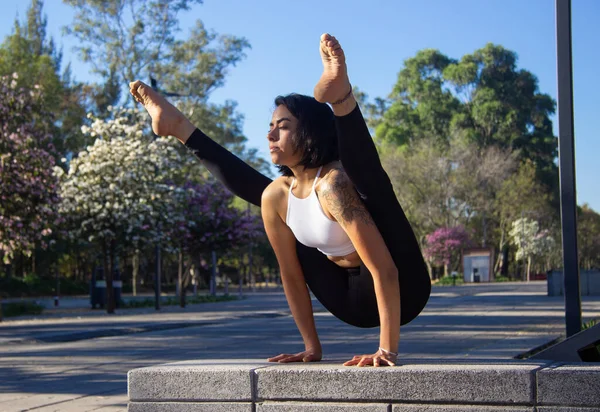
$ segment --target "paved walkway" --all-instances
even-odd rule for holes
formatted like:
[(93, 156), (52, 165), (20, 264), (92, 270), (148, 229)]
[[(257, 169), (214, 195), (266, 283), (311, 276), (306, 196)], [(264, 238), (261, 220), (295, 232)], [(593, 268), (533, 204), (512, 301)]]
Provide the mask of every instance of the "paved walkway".
[[(240, 301), (195, 305), (186, 308), (168, 307), (156, 314), (153, 309), (124, 310), (113, 316), (88, 311), (75, 316), (65, 313), (42, 317), (10, 320), (0, 324), (0, 411), (126, 411), (126, 372), (133, 368), (189, 359), (230, 359), (265, 358), (281, 352), (295, 352), (301, 350), (300, 338), (282, 293), (255, 293)], [(402, 359), (407, 362), (418, 359), (507, 359), (549, 341), (562, 334), (564, 329), (564, 303), (562, 297), (547, 297), (545, 282), (532, 282), (528, 284), (498, 284), (434, 288), (432, 297), (424, 312), (412, 323), (402, 328), (400, 350)], [(378, 342), (378, 329), (358, 329), (338, 321), (315, 302), (316, 320), (326, 359), (340, 362), (356, 354), (374, 352)], [(584, 318), (600, 318), (600, 297), (583, 297)]]

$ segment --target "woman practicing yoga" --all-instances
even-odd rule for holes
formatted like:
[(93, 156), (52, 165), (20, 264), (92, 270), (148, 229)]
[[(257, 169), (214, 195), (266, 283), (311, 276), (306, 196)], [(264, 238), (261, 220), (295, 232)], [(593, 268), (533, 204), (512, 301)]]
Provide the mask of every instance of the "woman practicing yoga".
[(393, 366), (397, 359), (400, 325), (408, 323), (422, 311), (429, 297), (431, 287), (430, 280), (419, 246), (380, 161), (375, 147), (352, 91), (347, 73), (344, 53), (336, 38), (325, 33), (319, 42), (324, 71), (314, 90), (314, 98), (295, 94), (277, 97), (267, 137), (272, 161), (283, 174), (272, 181), (252, 168), (204, 134), (162, 96), (140, 81), (130, 83), (130, 92), (150, 113), (154, 132), (161, 136), (174, 136), (189, 148), (210, 171), (237, 196), (260, 207), (267, 235), (277, 257), (286, 298), (306, 349), (298, 354), (281, 354), (268, 360), (276, 362), (320, 361), (322, 357), (322, 349), (316, 330), (308, 288), (333, 315), (350, 324), (361, 327), (380, 327), (379, 349), (372, 354), (355, 356), (343, 365)]

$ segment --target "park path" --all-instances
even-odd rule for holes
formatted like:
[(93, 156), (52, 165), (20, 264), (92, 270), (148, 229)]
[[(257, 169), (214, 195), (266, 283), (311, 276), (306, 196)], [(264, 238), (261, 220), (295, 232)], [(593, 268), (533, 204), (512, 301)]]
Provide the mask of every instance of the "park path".
[[(94, 411), (109, 412), (126, 410), (126, 372), (133, 368), (190, 359), (262, 359), (281, 352), (301, 351), (300, 338), (281, 292), (249, 294), (245, 300), (188, 306), (185, 310), (169, 307), (158, 313), (150, 309), (121, 311), (117, 315), (109, 316), (96, 312), (70, 316), (66, 313), (39, 318), (11, 320), (0, 324), (0, 412), (27, 411)], [(400, 357), (407, 362), (416, 359), (507, 359), (551, 340), (564, 332), (564, 305), (562, 297), (547, 297), (544, 282), (533, 282), (528, 284), (497, 284), (435, 288), (425, 311), (414, 321), (401, 329)], [(356, 354), (374, 352), (378, 342), (378, 329), (360, 329), (351, 327), (337, 320), (315, 302), (315, 317), (326, 360), (340, 362)], [(585, 318), (600, 318), (600, 297), (584, 297), (583, 309)], [(115, 336), (94, 337), (103, 331), (113, 331)], [(164, 329), (169, 323), (174, 328)], [(149, 332), (135, 333), (145, 329)]]

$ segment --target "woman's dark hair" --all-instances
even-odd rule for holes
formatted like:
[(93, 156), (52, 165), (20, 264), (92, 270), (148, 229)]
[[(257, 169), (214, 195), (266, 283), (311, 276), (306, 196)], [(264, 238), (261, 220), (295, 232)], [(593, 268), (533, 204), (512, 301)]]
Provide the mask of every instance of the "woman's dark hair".
[[(339, 159), (338, 153), (337, 136), (333, 112), (327, 104), (318, 102), (314, 97), (293, 93), (285, 96), (279, 96), (275, 98), (275, 106), (284, 105), (298, 121), (296, 132), (292, 141), (294, 152), (301, 151), (303, 154), (299, 164), (307, 168), (315, 168)], [(276, 165), (283, 176), (293, 176), (293, 173), (289, 167), (281, 165)]]

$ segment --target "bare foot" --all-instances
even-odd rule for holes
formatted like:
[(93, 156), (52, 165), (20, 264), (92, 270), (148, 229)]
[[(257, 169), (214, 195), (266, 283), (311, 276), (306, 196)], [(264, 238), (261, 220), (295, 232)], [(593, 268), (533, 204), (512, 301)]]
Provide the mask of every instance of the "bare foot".
[(142, 103), (152, 119), (152, 128), (155, 134), (161, 136), (174, 136), (184, 143), (194, 130), (195, 128), (184, 115), (161, 95), (149, 86), (138, 80), (129, 84), (130, 88), (130, 92), (138, 102)]
[(326, 33), (321, 36), (320, 43), (320, 52), (324, 68), (323, 73), (320, 79), (314, 89), (314, 96), (317, 101), (331, 103), (341, 100), (347, 95), (351, 88), (347, 72), (344, 52), (336, 38)]

